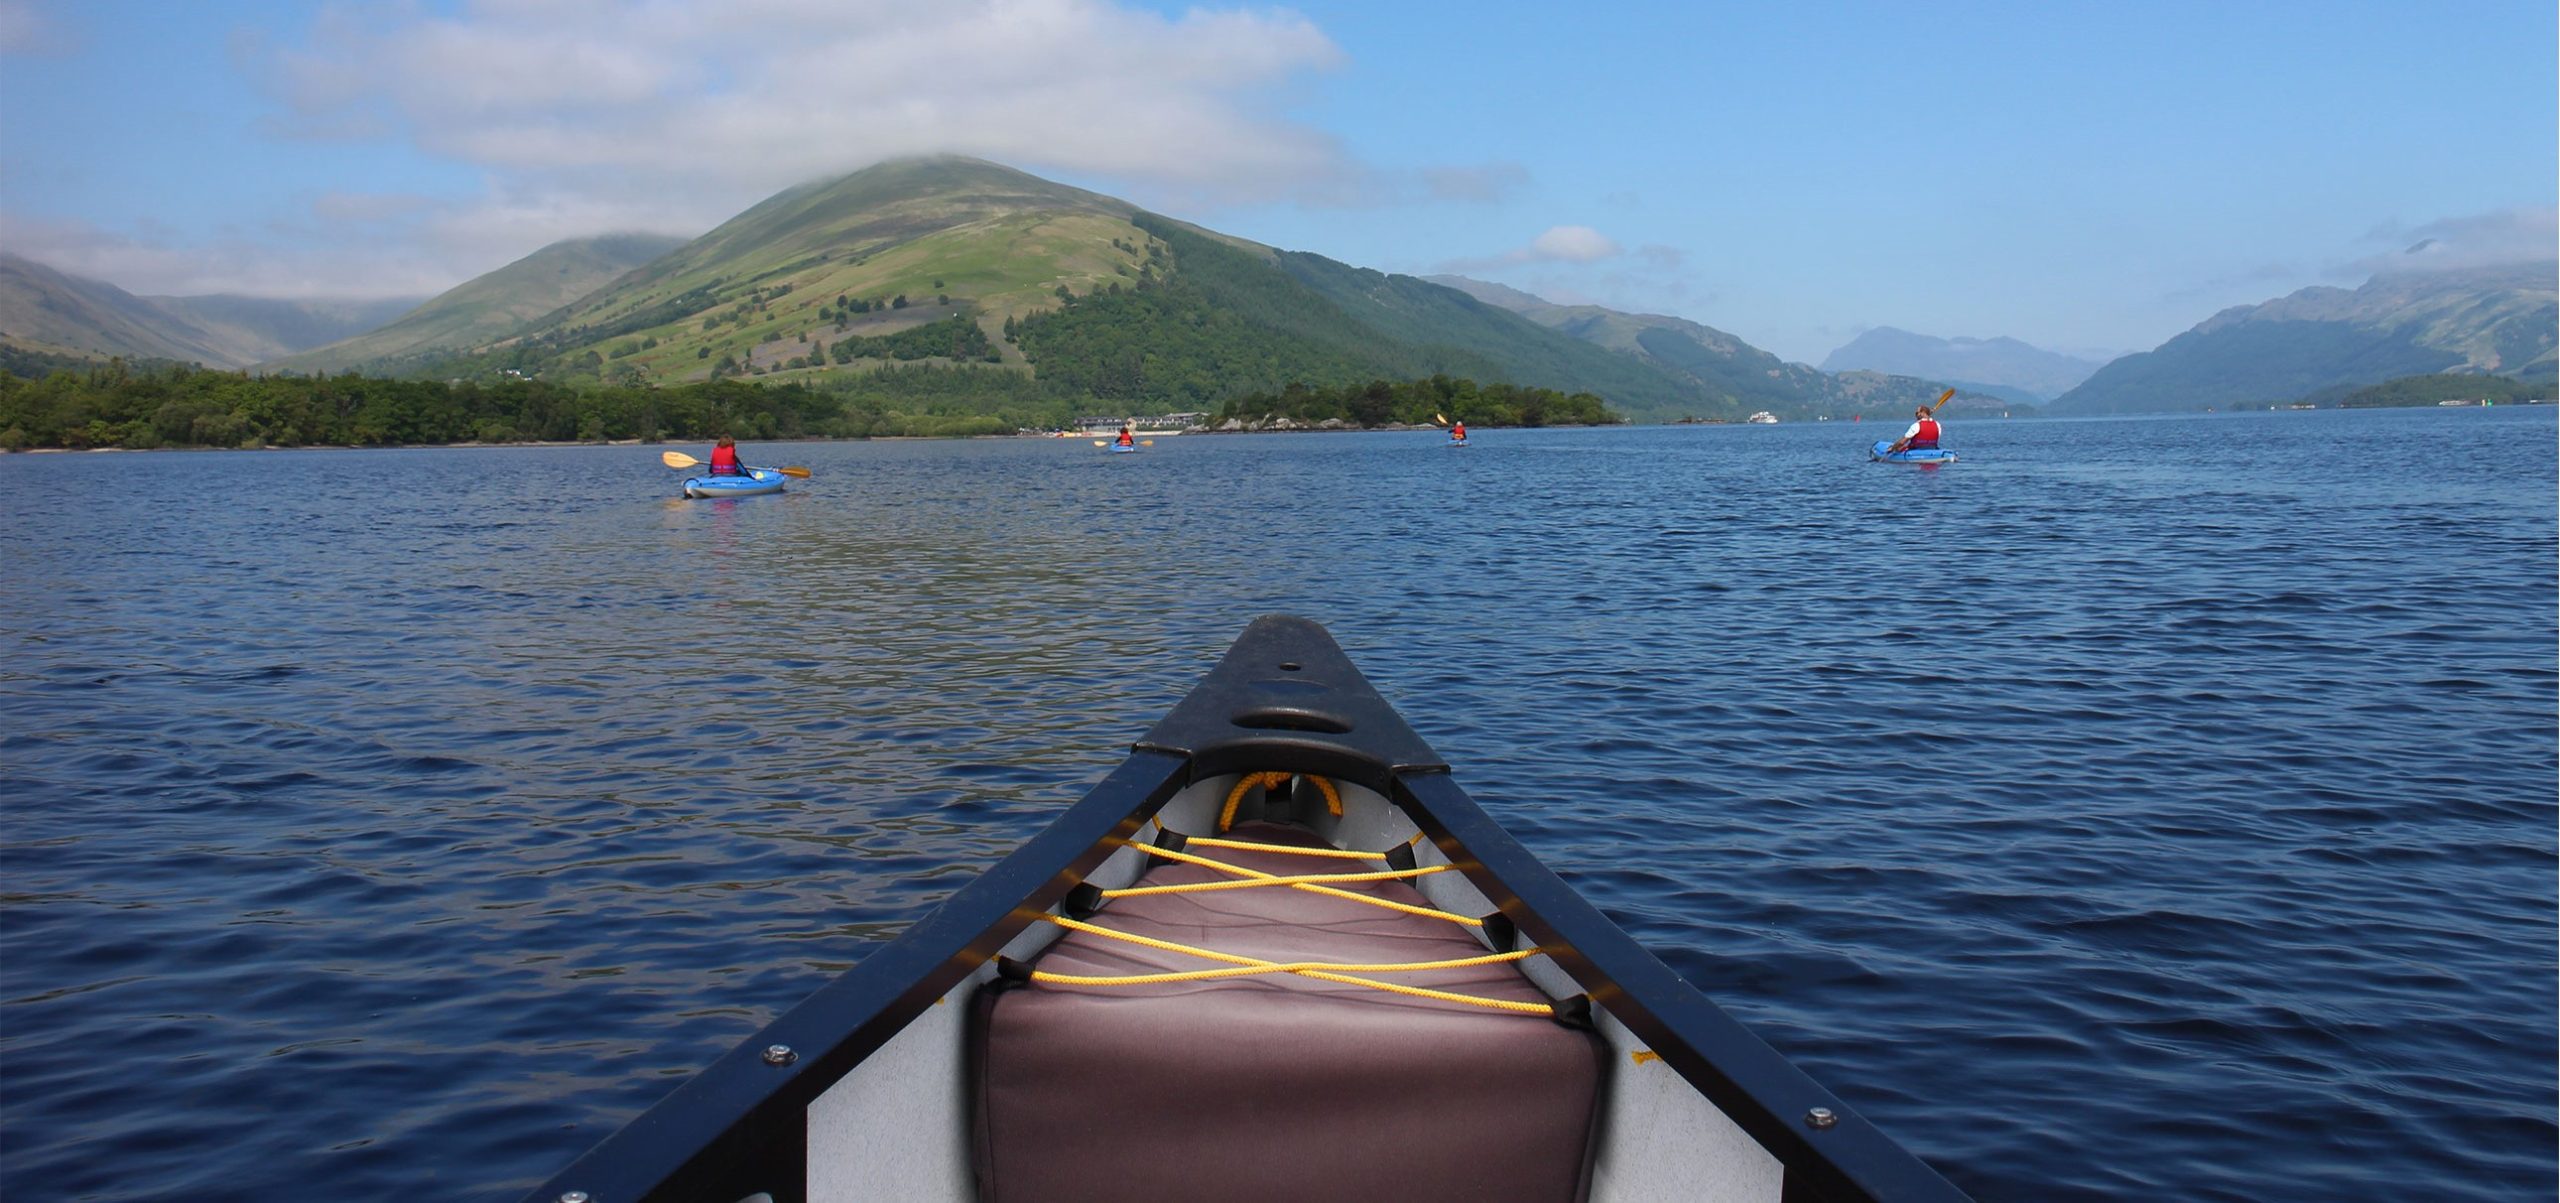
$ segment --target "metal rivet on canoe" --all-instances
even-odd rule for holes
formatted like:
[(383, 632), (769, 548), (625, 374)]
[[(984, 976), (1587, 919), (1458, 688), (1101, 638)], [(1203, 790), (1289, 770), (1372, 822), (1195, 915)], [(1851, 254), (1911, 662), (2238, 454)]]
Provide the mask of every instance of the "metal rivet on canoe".
[(767, 1047), (763, 1053), (763, 1058), (766, 1063), (779, 1066), (793, 1063), (797, 1058), (797, 1054), (789, 1045), (775, 1044)]
[(1808, 1125), (1816, 1129), (1829, 1129), (1837, 1123), (1837, 1116), (1827, 1107), (1814, 1107), (1807, 1112), (1805, 1118)]

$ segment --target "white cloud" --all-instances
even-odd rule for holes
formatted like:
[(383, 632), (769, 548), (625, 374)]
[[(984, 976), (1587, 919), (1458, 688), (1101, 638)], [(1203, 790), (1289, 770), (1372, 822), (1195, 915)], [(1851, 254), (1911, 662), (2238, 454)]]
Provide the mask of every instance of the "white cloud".
[[(1590, 264), (1614, 258), (1624, 253), (1618, 244), (1592, 227), (1576, 225), (1561, 225), (1552, 227), (1533, 238), (1527, 245), (1490, 255), (1455, 259), (1439, 264), (1436, 270), (1444, 272), (1467, 272), (1519, 267), (1534, 264)], [(1649, 257), (1655, 248), (1647, 248)]]
[(1589, 263), (1613, 257), (1621, 253), (1621, 248), (1612, 240), (1588, 226), (1557, 226), (1549, 229), (1535, 238), (1527, 249), (1533, 258), (1540, 260)]
[(331, 9), (304, 47), (275, 56), (285, 96), (305, 126), (367, 128), (353, 117), (372, 113), (424, 149), (557, 192), (588, 189), (589, 173), (608, 169), (691, 217), (707, 203), (729, 212), (782, 187), (905, 154), (969, 153), (1020, 165), (1107, 176), (1173, 194), (1256, 200), (1337, 194), (1363, 174), (1331, 136), (1278, 115), (1274, 93), (1299, 77), (1338, 66), (1342, 52), (1309, 20), (1286, 11), (1191, 10), (1173, 18), (1093, 0), (976, 0), (921, 5), (902, 0), (749, 0), (720, 4), (648, 0), (477, 0), (450, 17), (416, 10)]
[(2560, 208), (2529, 206), (2434, 220), (2411, 228), (2391, 221), (2367, 233), (2366, 242), (2383, 244), (2391, 249), (2357, 259), (2348, 266), (2355, 274), (2442, 270), (2549, 262), (2560, 258)]
[(46, 15), (30, 0), (0, 0), (0, 56), (50, 56), (70, 54), (77, 49), (77, 39)]
[[(1343, 64), (1343, 52), (1309, 19), (1279, 8), (1190, 9), (1171, 16), (1101, 0), (470, 0), (449, 7), (407, 0), (383, 4), (331, 3), (298, 35), (239, 30), (228, 49), (243, 74), (271, 91), (278, 107), (260, 126), (272, 138), (364, 145), (401, 144), (480, 174), (476, 191), (432, 200), (367, 192), (358, 180), (259, 230), (189, 247), (165, 230), (105, 230), (61, 221), (12, 233), (12, 250), (146, 294), (222, 291), (272, 295), (395, 295), (446, 288), (562, 238), (626, 231), (698, 235), (785, 187), (910, 154), (961, 153), (1099, 183), (1140, 203), (1180, 212), (1233, 203), (1379, 204), (1409, 201), (1453, 186), (1497, 194), (1526, 173), (1495, 165), (1474, 182), (1376, 170), (1356, 161), (1333, 136), (1285, 113), (1293, 89)], [(0, 51), (47, 27), (24, 0), (0, 0)]]

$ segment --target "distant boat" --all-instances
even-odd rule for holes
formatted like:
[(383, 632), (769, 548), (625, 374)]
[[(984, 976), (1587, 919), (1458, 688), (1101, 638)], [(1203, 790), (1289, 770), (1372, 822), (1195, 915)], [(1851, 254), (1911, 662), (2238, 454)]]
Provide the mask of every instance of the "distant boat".
[(1770, 411), (1757, 411), (1748, 417), (1747, 422), (1751, 424), (1778, 424), (1779, 418)]

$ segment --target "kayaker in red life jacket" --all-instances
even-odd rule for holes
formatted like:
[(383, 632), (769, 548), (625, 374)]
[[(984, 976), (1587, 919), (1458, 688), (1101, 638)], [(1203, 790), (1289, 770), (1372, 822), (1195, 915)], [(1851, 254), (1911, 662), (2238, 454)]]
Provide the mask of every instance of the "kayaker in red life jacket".
[(1452, 423), (1451, 432), (1451, 441), (1464, 442), (1467, 437), (1466, 428), (1462, 420)]
[(1117, 444), (1124, 447), (1134, 445), (1134, 435), (1133, 428), (1125, 422), (1117, 437)]
[(712, 476), (750, 475), (741, 463), (732, 438), (724, 436), (718, 439), (710, 455), (708, 471)]
[(1888, 454), (1909, 450), (1939, 450), (1940, 424), (1934, 419), (1932, 407), (1924, 406), (1915, 410), (1915, 420), (1900, 439), (1887, 450)]

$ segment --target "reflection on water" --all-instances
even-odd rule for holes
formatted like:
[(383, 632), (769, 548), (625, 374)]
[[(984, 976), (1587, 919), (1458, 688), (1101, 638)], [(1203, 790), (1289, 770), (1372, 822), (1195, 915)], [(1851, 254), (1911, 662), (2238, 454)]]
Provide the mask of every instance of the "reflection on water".
[(500, 1199), (526, 1187), (950, 893), (1096, 780), (1260, 612), (1323, 620), (1500, 820), (1649, 946), (1899, 1139), (1985, 1199), (2123, 1196), (2497, 1199), (2552, 1194), (2554, 598), (2551, 413), (2496, 410), (1949, 425), (1963, 463), (1937, 472), (1866, 463), (1863, 425), (1483, 433), (1459, 456), (1428, 434), (1163, 438), (1147, 455), (1106, 456), (1077, 439), (793, 446), (817, 476), (773, 497), (681, 503), (651, 447), (0, 458), (13, 566), (0, 588), (15, 655), (0, 673), (0, 753), (15, 779), (1, 829), (0, 1068), (12, 1198), (244, 1199), (311, 1192)]

